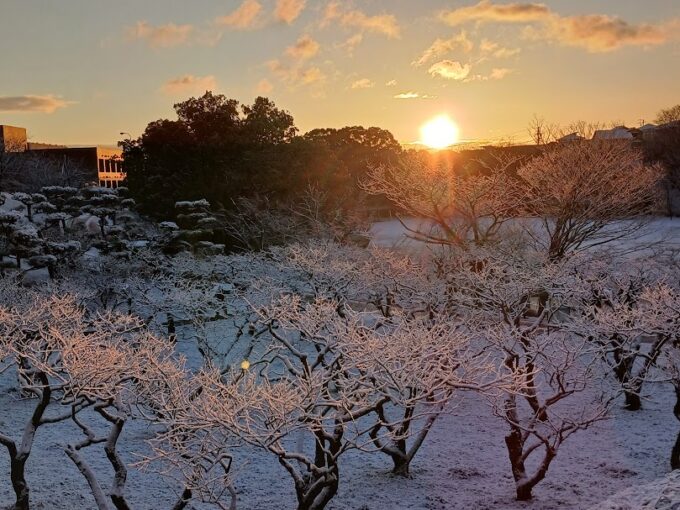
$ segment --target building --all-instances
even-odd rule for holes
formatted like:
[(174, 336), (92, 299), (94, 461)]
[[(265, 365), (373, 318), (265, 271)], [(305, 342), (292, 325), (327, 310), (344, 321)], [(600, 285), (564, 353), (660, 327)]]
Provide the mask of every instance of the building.
[(596, 130), (593, 136), (593, 140), (632, 140), (635, 138), (631, 130), (623, 126), (618, 126), (611, 129), (605, 130)]
[(558, 143), (563, 143), (576, 142), (585, 140), (585, 138), (574, 131), (573, 133), (568, 134), (558, 139), (557, 140)]
[(123, 151), (117, 148), (93, 147), (71, 147), (41, 143), (28, 142), (26, 128), (0, 125), (0, 152), (18, 152), (46, 158), (61, 164), (67, 164), (76, 166), (85, 172), (88, 180), (95, 182), (101, 187), (117, 188), (125, 178), (123, 167)]
[(27, 148), (27, 134), (25, 128), (5, 125), (0, 125), (0, 152), (24, 152)]

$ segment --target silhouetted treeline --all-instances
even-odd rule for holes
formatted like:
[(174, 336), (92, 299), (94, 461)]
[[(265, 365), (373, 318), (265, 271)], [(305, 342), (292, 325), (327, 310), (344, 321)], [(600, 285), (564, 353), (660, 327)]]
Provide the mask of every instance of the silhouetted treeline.
[(362, 197), (356, 184), (369, 167), (393, 161), (403, 151), (390, 132), (379, 128), (347, 127), (340, 129), (317, 129), (300, 136), (292, 116), (265, 97), (258, 97), (252, 105), (242, 105), (237, 101), (207, 91), (202, 97), (190, 99), (175, 105), (177, 120), (160, 119), (149, 123), (141, 138), (123, 141), (127, 185), (143, 212), (166, 219), (174, 214), (174, 202), (207, 198), (214, 207), (230, 209), (239, 198), (262, 196), (278, 201), (292, 201), (310, 185), (316, 186), (347, 208)]

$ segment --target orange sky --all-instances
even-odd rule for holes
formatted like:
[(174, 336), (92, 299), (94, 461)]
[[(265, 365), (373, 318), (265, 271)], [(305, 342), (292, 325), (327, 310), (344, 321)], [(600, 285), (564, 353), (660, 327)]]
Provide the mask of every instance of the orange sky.
[(524, 141), (528, 124), (534, 113), (559, 124), (580, 120), (638, 124), (642, 118), (650, 122), (658, 110), (680, 102), (680, 3), (676, 0), (555, 0), (536, 4), (470, 0), (447, 1), (373, 0), (346, 2), (306, 0), (144, 0), (73, 0), (52, 3), (41, 0), (3, 0), (0, 33), (4, 71), (0, 86), (0, 123), (27, 126), (32, 140), (74, 144), (114, 144), (122, 131), (138, 135), (149, 121), (172, 116), (172, 104), (210, 89), (247, 103), (264, 94), (292, 113), (302, 131), (324, 126), (375, 125), (391, 130), (401, 142), (417, 141), (420, 124), (436, 115), (447, 114), (459, 123), (463, 139)]

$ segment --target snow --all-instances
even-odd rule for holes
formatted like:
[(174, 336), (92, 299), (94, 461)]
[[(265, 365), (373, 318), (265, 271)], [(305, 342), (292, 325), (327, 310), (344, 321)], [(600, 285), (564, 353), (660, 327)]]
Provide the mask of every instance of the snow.
[[(680, 218), (657, 217), (649, 219), (634, 235), (634, 239), (625, 239), (608, 243), (605, 248), (608, 253), (630, 254), (634, 253), (638, 256), (643, 256), (661, 250), (680, 252)], [(425, 243), (414, 239), (410, 236), (409, 230), (426, 232), (437, 228), (433, 222), (424, 219), (412, 218), (402, 218), (383, 221), (374, 223), (370, 229), (371, 245), (382, 248), (392, 248), (411, 253), (425, 253), (432, 248)], [(515, 231), (530, 227), (539, 228), (539, 224), (532, 225), (532, 220), (520, 219), (508, 223), (507, 229)]]
[[(371, 510), (394, 509), (424, 510), (469, 509), (547, 510), (588, 508), (629, 487), (652, 481), (668, 473), (668, 454), (679, 428), (672, 414), (671, 392), (664, 389), (657, 401), (647, 401), (643, 411), (635, 413), (617, 409), (612, 418), (572, 437), (554, 462), (545, 481), (536, 487), (534, 500), (526, 504), (514, 501), (514, 486), (503, 441), (505, 427), (491, 415), (485, 403), (471, 395), (463, 397), (453, 411), (439, 419), (414, 461), (411, 480), (389, 475), (390, 461), (383, 455), (352, 451), (342, 457), (340, 490), (327, 508), (334, 510), (365, 508)], [(85, 481), (64, 453), (63, 445), (80, 436), (72, 425), (64, 423), (39, 429), (28, 470), (34, 508), (48, 510), (89, 510), (96, 507)], [(238, 510), (275, 510), (295, 507), (295, 498), (290, 478), (274, 457), (253, 450), (241, 449), (236, 451)], [(175, 487), (157, 476), (130, 469), (127, 487), (130, 503), (138, 510), (152, 510), (170, 507), (175, 498)], [(33, 400), (18, 400), (11, 374), (0, 376), (0, 409), (13, 409), (0, 419), (3, 430), (13, 430), (28, 417)], [(154, 430), (140, 420), (127, 423), (121, 441), (125, 460), (133, 462), (147, 449), (144, 442)], [(86, 451), (87, 459), (98, 472), (111, 473), (102, 446)], [(0, 502), (11, 501), (11, 489), (5, 476), (0, 481)], [(8, 473), (7, 455), (0, 453), (0, 473)], [(604, 508), (642, 508), (637, 506), (608, 506)], [(180, 340), (178, 347), (182, 350), (188, 347)], [(87, 418), (94, 424), (95, 418), (88, 413)], [(194, 503), (194, 509), (208, 508)]]
[[(371, 510), (394, 509), (423, 510), (466, 509), (476, 510), (616, 509), (637, 509), (669, 492), (680, 491), (680, 473), (665, 478), (669, 469), (669, 454), (680, 427), (672, 412), (674, 397), (669, 386), (649, 386), (655, 397), (647, 399), (641, 412), (628, 412), (617, 406), (611, 418), (571, 437), (552, 464), (547, 478), (534, 489), (534, 500), (527, 503), (516, 502), (505, 442), (506, 425), (492, 415), (487, 403), (473, 393), (460, 396), (449, 412), (440, 417), (412, 464), (412, 478), (406, 479), (390, 475), (391, 460), (383, 454), (349, 451), (340, 461), (341, 480), (338, 494), (327, 507), (333, 510), (356, 509)], [(71, 422), (40, 427), (27, 469), (33, 508), (45, 510), (94, 510), (95, 502), (84, 478), (64, 453), (64, 445), (83, 436)], [(296, 508), (292, 481), (275, 457), (245, 446), (235, 451), (235, 484), (238, 495), (238, 510), (259, 510)], [(176, 500), (180, 487), (156, 475), (130, 468), (126, 491), (132, 507), (139, 510), (170, 508)], [(641, 234), (635, 245), (628, 242), (615, 243), (610, 249), (644, 254), (656, 249), (680, 250), (680, 219), (654, 219)], [(0, 375), (0, 430), (18, 432), (29, 417), (35, 401), (19, 397), (14, 373), (10, 370)], [(392, 248), (416, 254), (427, 254), (429, 247), (406, 236), (406, 229), (397, 219), (374, 224), (370, 232), (372, 246)], [(246, 343), (233, 342), (236, 328), (228, 321), (215, 321), (207, 325), (208, 336), (218, 340), (212, 345), (225, 365), (237, 366), (250, 355)], [(153, 436), (154, 428), (142, 420), (128, 421), (119, 444), (125, 461), (130, 465), (148, 450), (145, 441)], [(187, 357), (187, 366), (194, 371), (204, 362), (191, 327), (177, 327), (177, 352)], [(99, 479), (106, 486), (113, 475), (101, 444), (82, 453), (97, 473), (107, 473)], [(7, 453), (0, 449), (0, 509), (12, 501)], [(215, 293), (231, 294), (235, 286), (227, 282), (215, 285)], [(48, 279), (46, 269), (27, 271), (25, 278)], [(404, 219), (409, 228), (432, 226), (426, 220)], [(102, 258), (96, 247), (82, 255), (92, 263)], [(101, 420), (87, 411), (83, 418), (93, 424)], [(8, 200), (1, 209), (8, 210), (21, 205)], [(190, 508), (200, 510), (212, 507), (191, 502)]]
[(663, 478), (639, 487), (632, 487), (624, 490), (596, 506), (591, 510), (633, 510), (640, 509), (673, 510), (680, 507), (680, 470), (677, 470)]

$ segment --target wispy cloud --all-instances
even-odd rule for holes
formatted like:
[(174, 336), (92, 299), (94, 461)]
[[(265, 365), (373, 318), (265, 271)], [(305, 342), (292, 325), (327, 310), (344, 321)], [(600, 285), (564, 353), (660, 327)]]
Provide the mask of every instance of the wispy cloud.
[(495, 68), (487, 75), (476, 74), (474, 75), (469, 75), (463, 82), (482, 81), (497, 81), (503, 79), (514, 72), (514, 70), (507, 68)]
[(417, 92), (409, 91), (403, 93), (397, 94), (392, 97), (395, 99), (433, 99), (437, 97), (425, 94), (421, 94)]
[(334, 1), (327, 4), (322, 22), (322, 26), (326, 26), (335, 21), (339, 22), (343, 26), (355, 28), (365, 31), (377, 33), (385, 36), (389, 38), (400, 38), (400, 27), (395, 16), (390, 14), (369, 15), (359, 9), (344, 10), (339, 2)]
[(564, 45), (583, 48), (590, 52), (608, 52), (627, 46), (652, 46), (664, 44), (672, 38), (677, 38), (680, 25), (675, 21), (659, 24), (631, 24), (620, 18), (605, 15), (594, 14), (563, 17), (555, 15), (548, 20), (543, 29), (533, 32), (541, 39), (552, 40)]
[(363, 33), (358, 33), (348, 38), (344, 43), (335, 46), (344, 49), (345, 49), (348, 55), (352, 56), (356, 48), (360, 45), (363, 40)]
[(474, 5), (462, 7), (446, 11), (442, 11), (439, 15), (440, 19), (451, 26), (455, 26), (470, 22), (492, 22), (515, 23), (523, 23), (541, 20), (547, 18), (551, 13), (550, 9), (544, 4), (540, 3), (520, 3), (496, 4), (489, 0), (482, 0)]
[(511, 74), (514, 72), (512, 69), (506, 68), (494, 68), (489, 76), (489, 79), (494, 80), (498, 80), (502, 79)]
[[(626, 46), (651, 46), (660, 45), (674, 39), (680, 39), (680, 18), (655, 24), (650, 23), (634, 24), (619, 17), (600, 14), (592, 14), (563, 16), (553, 11), (543, 3), (514, 3), (500, 4), (487, 0), (481, 0), (477, 4), (440, 12), (439, 17), (443, 22), (451, 26), (457, 26), (469, 23), (521, 23), (528, 24), (524, 31), (524, 36), (531, 39), (551, 41), (562, 45), (581, 48), (593, 53), (614, 51)], [(516, 54), (517, 50), (499, 50), (498, 58)]]
[(516, 55), (521, 52), (521, 48), (507, 48), (502, 46), (498, 43), (492, 41), (488, 39), (483, 39), (479, 45), (480, 53), (485, 57), (492, 56), (499, 59), (504, 58), (508, 58)]
[(412, 65), (417, 66), (421, 66), (427, 63), (455, 50), (459, 50), (465, 53), (469, 53), (474, 47), (473, 42), (469, 40), (465, 31), (463, 31), (456, 35), (448, 39), (437, 38), (422, 54), (417, 61), (412, 62)]
[(258, 17), (262, 10), (262, 5), (256, 0), (244, 0), (242, 4), (235, 10), (231, 13), (227, 15), (219, 17), (215, 20), (218, 25), (230, 27), (236, 29), (245, 30), (255, 28), (257, 25)]
[(443, 60), (432, 65), (427, 71), (433, 76), (438, 76), (447, 79), (461, 81), (467, 78), (471, 71), (471, 64), (462, 64), (457, 61), (447, 60)]
[(305, 7), (306, 0), (277, 0), (274, 15), (280, 21), (290, 24), (296, 19), (297, 19)]
[(375, 86), (375, 82), (367, 78), (363, 78), (355, 81), (351, 84), (350, 88), (353, 89), (363, 89), (372, 88)]
[(74, 103), (53, 95), (24, 95), (20, 96), (0, 96), (0, 112), (15, 113), (45, 113), (50, 114), (60, 109), (64, 108)]
[(390, 87), (396, 86), (397, 84), (397, 80), (393, 79), (385, 83), (385, 86)]
[(139, 21), (134, 26), (126, 28), (126, 35), (129, 40), (141, 40), (147, 43), (150, 47), (157, 48), (165, 48), (178, 46), (186, 44), (190, 42), (190, 38), (194, 30), (194, 26), (186, 24), (182, 25), (177, 25), (173, 23), (157, 26), (151, 25), (145, 21)]
[(272, 83), (267, 79), (261, 79), (256, 86), (256, 92), (259, 94), (266, 94), (270, 93), (273, 89), (274, 87)]
[(217, 88), (217, 82), (214, 76), (210, 75), (206, 76), (196, 76), (189, 74), (188, 74), (169, 80), (163, 85), (161, 89), (163, 93), (169, 96), (176, 96), (190, 94), (199, 94), (208, 91), (215, 91)]
[(302, 85), (313, 85), (322, 83), (327, 79), (322, 70), (316, 66), (303, 67), (297, 64), (288, 65), (277, 59), (267, 62), (267, 66), (276, 77), (290, 86), (295, 87)]
[(313, 39), (308, 35), (303, 35), (297, 40), (295, 44), (286, 49), (286, 55), (296, 60), (306, 60), (311, 58), (318, 54), (320, 47), (319, 43)]

